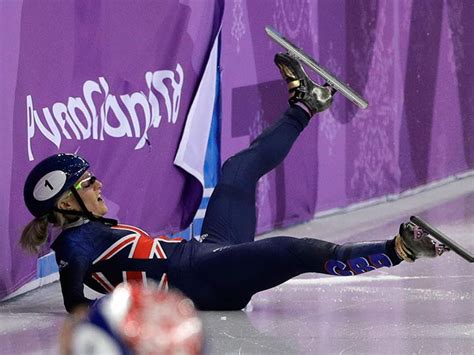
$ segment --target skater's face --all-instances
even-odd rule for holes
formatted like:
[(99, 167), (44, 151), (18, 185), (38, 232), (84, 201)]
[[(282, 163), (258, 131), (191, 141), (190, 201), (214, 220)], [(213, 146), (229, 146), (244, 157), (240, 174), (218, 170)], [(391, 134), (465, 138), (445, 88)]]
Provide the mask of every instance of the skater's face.
[[(96, 216), (102, 217), (107, 213), (108, 209), (105, 202), (102, 198), (101, 191), (102, 193), (102, 184), (90, 171), (86, 171), (74, 185), (74, 187), (83, 201), (87, 209)], [(59, 207), (65, 209), (79, 211), (81, 211), (81, 207), (72, 193), (68, 193), (67, 197), (62, 200)]]

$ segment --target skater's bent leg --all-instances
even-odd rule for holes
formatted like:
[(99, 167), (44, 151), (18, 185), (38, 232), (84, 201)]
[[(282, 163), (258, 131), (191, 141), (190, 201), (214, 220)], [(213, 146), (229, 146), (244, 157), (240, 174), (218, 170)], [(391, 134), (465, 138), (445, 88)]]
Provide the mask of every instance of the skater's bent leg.
[(263, 132), (252, 142), (248, 148), (238, 153), (227, 160), (223, 165), (220, 183), (250, 189), (255, 185), (259, 178), (276, 167), (286, 156), (299, 135), (309, 122), (309, 116), (302, 108), (293, 106), (287, 109), (280, 119), (272, 126)]
[(259, 178), (279, 164), (285, 157), (301, 132), (309, 122), (309, 116), (301, 107), (290, 107), (275, 124), (260, 135), (251, 143), (250, 147), (231, 157), (224, 163), (219, 183), (216, 187), (209, 201), (202, 228), (202, 233), (208, 235), (207, 242), (226, 244), (238, 244), (254, 240), (256, 218), (255, 195), (256, 185)]
[(214, 190), (208, 205), (202, 227), (202, 237), (204, 237), (204, 243), (212, 243), (220, 245), (239, 244), (253, 241), (255, 236), (256, 222), (255, 192), (242, 189), (229, 185), (218, 184)]
[[(302, 273), (312, 272), (344, 276), (355, 275), (371, 271), (383, 267), (390, 267), (398, 264), (402, 261), (395, 253), (393, 240), (358, 243), (353, 243), (341, 245), (315, 239), (305, 238), (275, 237), (254, 242), (217, 248), (212, 252), (200, 256), (194, 266), (200, 277), (213, 284), (216, 289), (226, 295), (234, 295), (232, 299), (235, 303), (235, 295), (240, 295), (243, 302), (257, 292), (276, 286)], [(220, 309), (225, 308), (226, 297), (222, 297)]]

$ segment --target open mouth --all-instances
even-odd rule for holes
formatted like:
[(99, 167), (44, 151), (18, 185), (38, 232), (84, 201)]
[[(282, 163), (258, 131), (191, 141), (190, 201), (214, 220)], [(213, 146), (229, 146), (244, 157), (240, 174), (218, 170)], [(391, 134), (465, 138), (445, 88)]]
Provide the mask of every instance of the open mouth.
[(99, 195), (97, 199), (97, 201), (102, 202), (103, 200), (101, 195)]

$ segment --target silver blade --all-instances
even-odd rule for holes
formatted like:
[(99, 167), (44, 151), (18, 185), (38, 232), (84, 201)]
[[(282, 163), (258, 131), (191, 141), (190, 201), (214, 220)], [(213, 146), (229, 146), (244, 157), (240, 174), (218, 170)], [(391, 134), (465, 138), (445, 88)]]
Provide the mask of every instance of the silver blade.
[(347, 84), (340, 80), (333, 74), (324, 68), (312, 58), (305, 53), (302, 49), (298, 48), (270, 26), (266, 26), (265, 30), (269, 37), (288, 51), (288, 53), (308, 66), (325, 79), (327, 83), (355, 104), (362, 109), (366, 109), (368, 106), (368, 102)]

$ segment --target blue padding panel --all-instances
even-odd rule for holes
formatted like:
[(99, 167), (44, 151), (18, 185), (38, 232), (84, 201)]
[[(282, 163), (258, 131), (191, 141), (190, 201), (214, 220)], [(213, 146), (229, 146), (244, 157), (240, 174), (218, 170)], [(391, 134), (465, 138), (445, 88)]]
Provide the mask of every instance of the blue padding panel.
[(51, 274), (58, 272), (58, 267), (56, 263), (54, 251), (42, 257), (37, 260), (37, 278), (40, 278), (45, 277)]

